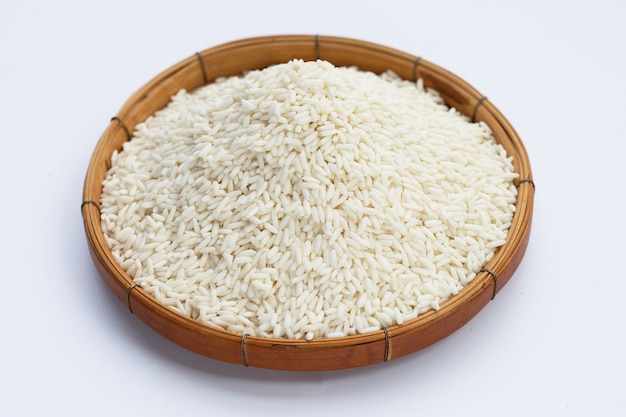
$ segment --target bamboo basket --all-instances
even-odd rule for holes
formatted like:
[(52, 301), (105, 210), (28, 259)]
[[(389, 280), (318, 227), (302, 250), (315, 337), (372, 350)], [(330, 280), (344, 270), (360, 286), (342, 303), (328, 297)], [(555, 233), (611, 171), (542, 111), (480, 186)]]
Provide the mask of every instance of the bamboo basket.
[[(522, 260), (529, 240), (534, 194), (534, 185), (529, 160), (522, 142), (511, 125), (489, 100), (456, 75), (424, 59), (387, 47), (358, 40), (326, 36), (284, 35), (244, 39), (220, 45), (195, 54), (159, 74), (130, 97), (110, 123), (97, 143), (87, 170), (81, 208), (88, 245), (96, 267), (110, 289), (132, 312), (161, 335), (185, 348), (202, 355), (226, 362), (270, 369), (303, 371), (347, 369), (383, 362), (410, 354), (435, 343), (462, 327), (486, 305), (509, 280)], [(422, 78), (426, 87), (435, 88), (449, 105), (477, 121), (484, 121), (491, 129), (495, 138), (513, 158), (514, 169), (519, 175), (516, 209), (506, 242), (468, 285), (441, 305), (439, 311), (431, 311), (412, 320), (373, 333), (329, 339), (299, 340), (261, 338), (233, 333), (208, 326), (182, 315), (163, 305), (136, 285), (115, 260), (105, 241), (100, 222), (99, 204), (103, 180), (111, 162), (111, 154), (129, 140), (136, 125), (166, 105), (172, 95), (182, 88), (190, 91), (222, 76), (238, 75), (248, 70), (259, 69), (296, 58), (307, 60), (324, 59), (338, 66), (357, 66), (361, 69), (380, 73), (390, 69), (406, 80)]]

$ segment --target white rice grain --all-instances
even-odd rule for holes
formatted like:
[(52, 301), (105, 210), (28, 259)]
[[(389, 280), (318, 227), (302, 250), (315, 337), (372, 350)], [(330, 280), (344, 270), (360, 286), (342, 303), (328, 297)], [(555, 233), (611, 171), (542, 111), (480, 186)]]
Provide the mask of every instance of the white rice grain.
[(133, 279), (161, 303), (204, 323), (233, 332), (276, 338), (331, 338), (375, 331), (396, 324), (401, 324), (439, 306), (466, 285), (505, 242), (517, 201), (512, 162), (484, 123), (473, 123), (454, 109), (447, 109), (438, 93), (425, 89), (422, 82), (405, 82), (391, 72), (379, 75), (351, 68), (335, 67), (328, 62), (295, 60), (237, 77), (222, 78), (193, 92), (179, 91), (168, 106), (137, 126), (132, 140), (112, 156), (112, 165), (104, 181), (101, 202), (102, 229), (114, 257)]

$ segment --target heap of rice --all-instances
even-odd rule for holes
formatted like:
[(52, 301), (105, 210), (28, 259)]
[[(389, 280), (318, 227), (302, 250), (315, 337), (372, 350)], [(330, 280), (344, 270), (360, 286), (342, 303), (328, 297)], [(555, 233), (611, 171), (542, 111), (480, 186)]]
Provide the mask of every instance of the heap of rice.
[(321, 62), (293, 61), (234, 77), (224, 78), (193, 92), (180, 91), (166, 107), (137, 127), (133, 139), (112, 157), (112, 166), (104, 181), (101, 202), (102, 227), (112, 253), (135, 282), (162, 303), (201, 322), (241, 334), (275, 338), (308, 339), (366, 333), (404, 322), (438, 306), (466, 285), (504, 242), (515, 210), (516, 192), (512, 162), (484, 123), (471, 123), (466, 116), (446, 107), (439, 95), (417, 83), (404, 81), (392, 73), (380, 75)]

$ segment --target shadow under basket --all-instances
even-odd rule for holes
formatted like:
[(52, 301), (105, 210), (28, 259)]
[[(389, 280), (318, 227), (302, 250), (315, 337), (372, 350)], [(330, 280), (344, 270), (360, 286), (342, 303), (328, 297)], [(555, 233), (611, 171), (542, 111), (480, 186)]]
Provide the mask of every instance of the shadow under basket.
[[(521, 262), (529, 240), (534, 194), (534, 185), (529, 160), (522, 142), (511, 125), (489, 100), (460, 78), (424, 59), (387, 47), (359, 40), (317, 35), (284, 35), (244, 39), (220, 45), (195, 54), (161, 73), (132, 95), (112, 120), (97, 143), (86, 174), (81, 209), (90, 252), (97, 269), (112, 292), (137, 316), (161, 335), (185, 348), (202, 355), (226, 362), (270, 369), (305, 371), (346, 369), (374, 364), (410, 354), (435, 343), (463, 326), (485, 306), (509, 280)], [(110, 165), (112, 153), (128, 141), (136, 125), (167, 105), (173, 95), (183, 88), (190, 91), (211, 82), (218, 77), (240, 75), (248, 70), (260, 69), (296, 58), (306, 60), (324, 59), (338, 66), (354, 66), (377, 73), (392, 70), (405, 80), (423, 79), (425, 87), (437, 90), (448, 105), (469, 116), (472, 120), (487, 123), (496, 139), (513, 159), (514, 170), (519, 174), (517, 182), (518, 194), (515, 212), (506, 242), (468, 285), (441, 305), (439, 310), (426, 313), (406, 322), (371, 333), (337, 338), (306, 340), (273, 339), (237, 334), (206, 325), (185, 316), (160, 303), (133, 282), (116, 261), (106, 243), (101, 226), (99, 207), (103, 181)]]

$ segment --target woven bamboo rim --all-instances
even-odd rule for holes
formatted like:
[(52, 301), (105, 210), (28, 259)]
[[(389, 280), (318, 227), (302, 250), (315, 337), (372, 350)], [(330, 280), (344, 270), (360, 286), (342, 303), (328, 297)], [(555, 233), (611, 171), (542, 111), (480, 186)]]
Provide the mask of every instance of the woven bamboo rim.
[[(94, 150), (85, 179), (81, 209), (90, 252), (98, 271), (112, 292), (138, 317), (163, 336), (185, 348), (205, 356), (227, 362), (271, 369), (306, 371), (346, 369), (373, 364), (401, 357), (431, 345), (459, 329), (479, 312), (509, 280), (521, 262), (529, 240), (534, 196), (534, 185), (529, 160), (522, 142), (511, 125), (489, 100), (456, 75), (424, 59), (383, 46), (358, 40), (326, 36), (284, 35), (244, 39), (220, 45), (195, 54), (157, 75), (129, 98), (103, 133)], [(192, 90), (222, 76), (238, 75), (247, 70), (259, 69), (295, 58), (307, 60), (324, 59), (338, 66), (354, 65), (378, 73), (391, 69), (403, 78), (410, 80), (423, 79), (425, 85), (440, 92), (447, 104), (478, 121), (483, 121), (489, 125), (496, 139), (513, 158), (514, 169), (519, 174), (517, 207), (506, 242), (468, 285), (444, 303), (438, 311), (431, 311), (401, 325), (397, 325), (372, 333), (333, 339), (297, 340), (264, 338), (238, 334), (211, 327), (184, 316), (161, 304), (135, 284), (116, 262), (105, 241), (100, 222), (99, 205), (103, 178), (110, 165), (111, 154), (130, 138), (135, 126), (168, 103), (172, 95), (182, 88)]]

